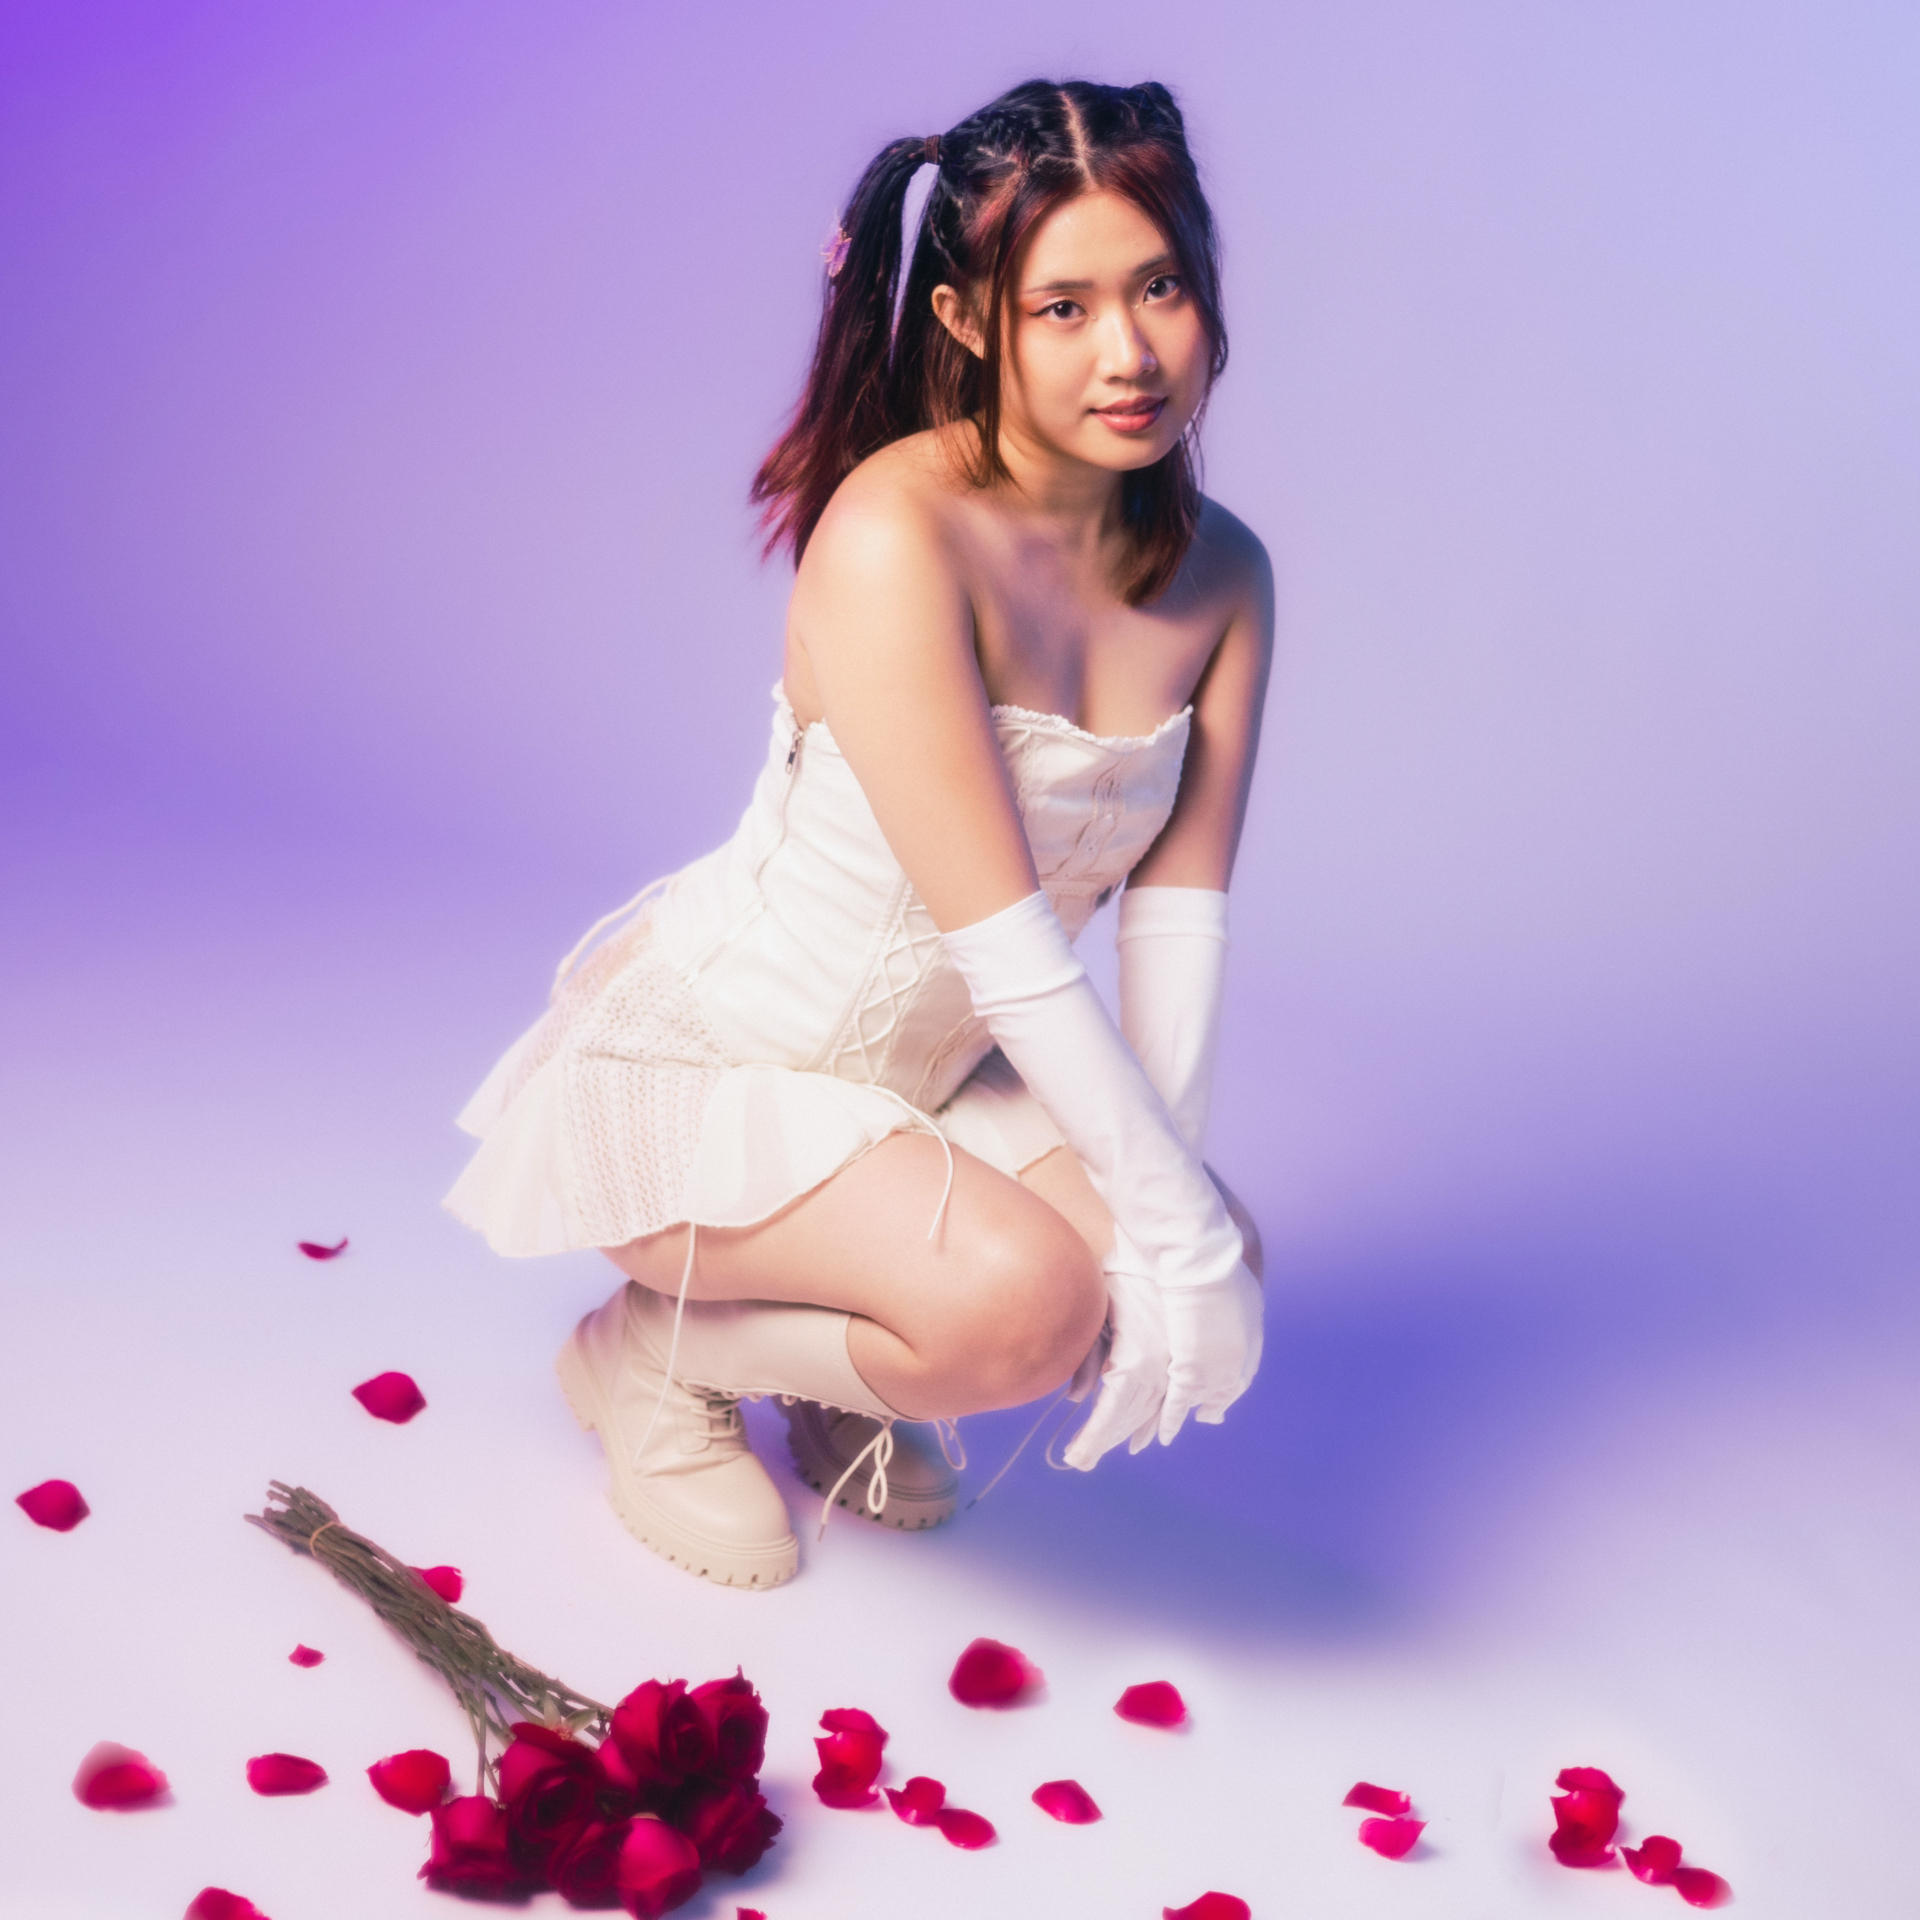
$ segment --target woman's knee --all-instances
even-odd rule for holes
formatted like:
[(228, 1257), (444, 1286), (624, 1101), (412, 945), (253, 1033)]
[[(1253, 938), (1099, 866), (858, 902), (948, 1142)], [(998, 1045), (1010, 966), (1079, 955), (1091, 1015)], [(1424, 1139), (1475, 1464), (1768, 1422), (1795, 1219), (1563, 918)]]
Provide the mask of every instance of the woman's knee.
[(971, 1384), (982, 1405), (1017, 1405), (1054, 1390), (1071, 1375), (1097, 1338), (1106, 1310), (1105, 1284), (1098, 1265), (1080, 1234), (1049, 1208), (1035, 1207), (1021, 1220), (985, 1237), (977, 1252), (976, 1278), (964, 1341)]

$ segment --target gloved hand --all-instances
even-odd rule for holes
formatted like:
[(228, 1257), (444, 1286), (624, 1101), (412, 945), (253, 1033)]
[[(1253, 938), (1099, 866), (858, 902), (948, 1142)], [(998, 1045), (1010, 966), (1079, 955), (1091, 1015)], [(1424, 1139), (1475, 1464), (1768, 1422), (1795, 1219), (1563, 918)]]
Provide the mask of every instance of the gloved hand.
[(1169, 1378), (1169, 1349), (1162, 1290), (1139, 1270), (1142, 1263), (1122, 1232), (1116, 1231), (1114, 1249), (1103, 1266), (1109, 1289), (1109, 1312), (1106, 1333), (1089, 1358), (1101, 1357), (1098, 1395), (1091, 1413), (1062, 1455), (1068, 1465), (1089, 1472), (1102, 1456), (1125, 1439), (1135, 1453), (1149, 1443), (1158, 1429)]
[(1162, 1445), (1171, 1444), (1191, 1410), (1202, 1423), (1220, 1424), (1227, 1407), (1243, 1393), (1254, 1377), (1262, 1354), (1264, 1297), (1259, 1283), (1243, 1262), (1229, 1278), (1199, 1286), (1159, 1291), (1168, 1348), (1168, 1382), (1157, 1425)]

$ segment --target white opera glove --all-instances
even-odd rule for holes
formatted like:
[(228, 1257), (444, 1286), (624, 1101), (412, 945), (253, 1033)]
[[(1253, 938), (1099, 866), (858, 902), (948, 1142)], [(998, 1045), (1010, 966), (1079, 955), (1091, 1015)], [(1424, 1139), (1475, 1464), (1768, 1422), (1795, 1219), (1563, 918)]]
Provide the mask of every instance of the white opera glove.
[(944, 936), (945, 945), (997, 1043), (1072, 1148), (1144, 1272), (1163, 1293), (1202, 1288), (1180, 1318), (1177, 1338), (1168, 1318), (1171, 1377), (1183, 1383), (1177, 1418), (1162, 1408), (1160, 1434), (1168, 1441), (1189, 1409), (1202, 1405), (1217, 1414), (1246, 1387), (1259, 1353), (1248, 1345), (1244, 1288), (1217, 1285), (1240, 1277), (1258, 1293), (1242, 1262), (1242, 1245), (1217, 1192), (1091, 985), (1044, 893), (1036, 892), (993, 916)]
[(1170, 886), (1129, 887), (1120, 898), (1117, 933), (1121, 1030), (1194, 1155), (1203, 1156), (1219, 1031), (1228, 941), (1228, 896), (1224, 891)]
[(1157, 1435), (1169, 1383), (1171, 1359), (1162, 1290), (1139, 1270), (1145, 1265), (1117, 1228), (1114, 1249), (1102, 1266), (1109, 1290), (1109, 1311), (1106, 1329), (1089, 1358), (1098, 1368), (1099, 1394), (1092, 1411), (1062, 1455), (1067, 1465), (1089, 1471), (1106, 1452), (1126, 1440), (1137, 1453)]

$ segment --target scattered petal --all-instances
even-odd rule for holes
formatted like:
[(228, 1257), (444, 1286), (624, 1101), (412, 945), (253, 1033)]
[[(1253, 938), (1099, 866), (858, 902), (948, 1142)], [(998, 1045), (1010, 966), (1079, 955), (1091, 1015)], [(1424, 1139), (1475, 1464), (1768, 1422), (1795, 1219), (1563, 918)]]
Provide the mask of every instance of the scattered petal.
[(403, 1372), (387, 1371), (371, 1378), (352, 1389), (352, 1394), (373, 1417), (396, 1424), (407, 1423), (427, 1406), (425, 1398), (412, 1378)]
[(1671, 1884), (1674, 1870), (1680, 1866), (1682, 1849), (1679, 1843), (1666, 1836), (1652, 1835), (1647, 1838), (1639, 1848), (1621, 1847), (1621, 1855), (1636, 1878), (1650, 1885)]
[(1089, 1824), (1102, 1818), (1101, 1810), (1078, 1782), (1071, 1780), (1059, 1780), (1045, 1783), (1034, 1791), (1031, 1797), (1034, 1803), (1053, 1818), (1065, 1824)]
[(1718, 1875), (1702, 1868), (1682, 1866), (1674, 1870), (1671, 1883), (1688, 1905), (1698, 1908), (1715, 1908), (1726, 1904), (1732, 1900), (1732, 1891), (1728, 1882)]
[(838, 1808), (858, 1808), (876, 1803), (879, 1797), (873, 1789), (882, 1765), (882, 1752), (889, 1736), (874, 1718), (863, 1710), (849, 1708), (831, 1710), (820, 1717), (827, 1736), (814, 1740), (822, 1764), (811, 1785), (824, 1804)]
[(1137, 1724), (1168, 1728), (1183, 1724), (1187, 1718), (1187, 1708), (1177, 1689), (1167, 1681), (1155, 1681), (1131, 1686), (1124, 1691), (1114, 1709), (1119, 1716)]
[(945, 1801), (946, 1789), (940, 1781), (924, 1776), (915, 1776), (907, 1781), (902, 1789), (885, 1789), (886, 1797), (896, 1814), (908, 1824), (919, 1826), (938, 1825), (937, 1816)]
[(1624, 1791), (1601, 1769), (1589, 1767), (1569, 1767), (1561, 1770), (1556, 1779), (1556, 1785), (1564, 1791), (1587, 1791), (1611, 1796), (1617, 1804), (1625, 1799)]
[(736, 1920), (766, 1920), (766, 1914), (761, 1910), (736, 1907)]
[(292, 1664), (305, 1669), (310, 1669), (322, 1663), (326, 1657), (323, 1652), (299, 1643), (288, 1657)]
[(643, 1920), (654, 1920), (683, 1903), (699, 1890), (702, 1878), (698, 1855), (691, 1841), (661, 1819), (642, 1817), (633, 1820), (620, 1852), (617, 1885), (627, 1911)]
[(328, 1776), (318, 1764), (303, 1757), (282, 1753), (272, 1753), (249, 1759), (246, 1769), (248, 1784), (258, 1794), (270, 1797), (308, 1794), (327, 1784)]
[(347, 1238), (343, 1237), (341, 1241), (332, 1246), (305, 1240), (299, 1241), (297, 1245), (300, 1252), (311, 1260), (324, 1261), (336, 1258), (346, 1250), (349, 1243)]
[(1251, 1920), (1251, 1909), (1247, 1902), (1235, 1896), (1210, 1890), (1182, 1909), (1163, 1908), (1163, 1920)]
[(1614, 1840), (1624, 1793), (1605, 1771), (1590, 1767), (1573, 1767), (1560, 1770), (1555, 1783), (1565, 1791), (1552, 1799), (1556, 1828), (1548, 1843), (1557, 1861), (1570, 1868), (1595, 1868), (1610, 1865), (1614, 1858)]
[(1350, 1789), (1343, 1800), (1342, 1805), (1392, 1817), (1404, 1816), (1411, 1812), (1411, 1799), (1406, 1793), (1360, 1782)]
[(1376, 1818), (1365, 1819), (1358, 1829), (1358, 1837), (1362, 1845), (1389, 1859), (1402, 1859), (1418, 1841), (1426, 1822), (1409, 1818)]
[(75, 1484), (61, 1479), (50, 1479), (18, 1495), (15, 1502), (36, 1525), (62, 1533), (70, 1531), (89, 1515), (90, 1509)]
[(957, 1847), (970, 1850), (985, 1848), (997, 1839), (996, 1831), (990, 1822), (977, 1813), (961, 1809), (943, 1808), (934, 1817), (934, 1822), (947, 1840)]
[(409, 1750), (381, 1759), (366, 1770), (376, 1793), (388, 1804), (413, 1815), (429, 1812), (445, 1800), (451, 1777), (449, 1761), (432, 1750)]
[(151, 1805), (169, 1790), (167, 1779), (143, 1754), (110, 1741), (96, 1744), (84, 1758), (72, 1784), (74, 1795), (86, 1806), (100, 1810), (129, 1810)]
[(249, 1899), (222, 1889), (208, 1886), (200, 1892), (186, 1911), (184, 1920), (268, 1920)]
[(464, 1580), (461, 1571), (455, 1567), (443, 1565), (425, 1568), (415, 1567), (411, 1569), (424, 1584), (449, 1606), (456, 1604), (461, 1599), (464, 1589)]
[(1043, 1684), (1043, 1674), (1016, 1648), (990, 1639), (977, 1637), (961, 1654), (949, 1679), (949, 1690), (955, 1699), (968, 1706), (1001, 1708), (1016, 1704)]

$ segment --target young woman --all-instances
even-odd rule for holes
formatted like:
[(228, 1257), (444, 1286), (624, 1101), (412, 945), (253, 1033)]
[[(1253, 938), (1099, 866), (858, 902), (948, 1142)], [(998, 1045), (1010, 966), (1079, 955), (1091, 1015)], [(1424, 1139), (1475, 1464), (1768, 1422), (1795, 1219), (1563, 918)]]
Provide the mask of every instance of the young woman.
[[(626, 925), (560, 974), (549, 1013), (506, 1056), (460, 1118), (483, 1142), (447, 1203), (508, 1255), (601, 1246), (628, 1280), (567, 1342), (558, 1369), (574, 1411), (606, 1447), (615, 1507), (644, 1543), (701, 1576), (769, 1587), (795, 1572), (798, 1550), (780, 1497), (743, 1437), (741, 1398), (777, 1396), (802, 1476), (833, 1498), (865, 1467), (864, 1510), (892, 1526), (931, 1526), (953, 1512), (956, 1481), (940, 1447), (895, 1422), (941, 1422), (1071, 1387), (1098, 1397), (1065, 1457), (1085, 1469), (1118, 1442), (1172, 1441), (1188, 1413), (1217, 1422), (1258, 1366), (1262, 1307), (1253, 1227), (1200, 1162), (1225, 957), (1227, 887), (1252, 772), (1271, 644), (1271, 579), (1261, 543), (1196, 489), (1193, 435), (1226, 353), (1213, 223), (1167, 90), (1030, 82), (937, 137), (892, 142), (864, 173), (830, 252), (824, 315), (805, 396), (753, 489), (798, 564), (769, 755), (734, 838), (609, 919)], [(1120, 884), (1121, 1025), (1106, 1014), (1069, 943)], [(922, 166), (934, 173), (900, 292), (905, 197)]]

